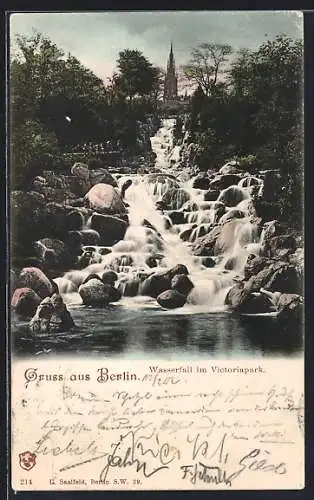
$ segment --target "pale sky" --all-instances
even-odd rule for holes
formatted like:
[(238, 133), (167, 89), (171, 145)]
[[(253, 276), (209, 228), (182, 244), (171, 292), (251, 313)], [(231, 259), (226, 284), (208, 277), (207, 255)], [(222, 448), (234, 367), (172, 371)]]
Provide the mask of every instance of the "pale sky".
[(111, 76), (115, 68), (118, 52), (126, 48), (140, 50), (154, 64), (162, 67), (166, 66), (171, 40), (173, 41), (174, 51), (177, 66), (187, 62), (192, 48), (203, 42), (230, 43), (235, 49), (244, 48), (256, 48), (268, 38), (272, 39), (278, 34), (285, 34), (292, 38), (303, 38), (303, 21), (301, 12), (292, 11), (210, 11), (161, 11), (109, 12), (15, 13), (11, 15), (11, 43), (14, 43), (14, 34), (32, 35), (33, 29), (46, 35), (60, 48), (76, 57), (102, 79)]

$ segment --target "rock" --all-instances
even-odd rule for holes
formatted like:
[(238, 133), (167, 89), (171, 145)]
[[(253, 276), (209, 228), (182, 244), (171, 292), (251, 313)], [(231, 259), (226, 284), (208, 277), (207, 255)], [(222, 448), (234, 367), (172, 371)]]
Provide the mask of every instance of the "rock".
[(120, 192), (121, 194), (121, 198), (123, 199), (125, 195), (126, 190), (132, 185), (132, 180), (130, 179), (128, 179), (122, 184)]
[(50, 323), (57, 323), (59, 330), (63, 331), (67, 331), (75, 327), (73, 319), (71, 315), (63, 301), (62, 297), (58, 294), (54, 294), (51, 298), (51, 303), (53, 307), (53, 313), (51, 318)]
[(288, 266), (283, 266), (275, 272), (271, 277), (269, 281), (265, 284), (264, 289), (273, 292), (279, 292), (291, 294), (296, 293), (302, 293), (302, 288), (300, 276), (296, 268), (292, 265), (286, 265)]
[(46, 297), (38, 306), (35, 314), (31, 320), (28, 326), (30, 331), (34, 334), (39, 333), (45, 333), (49, 331), (50, 327), (50, 323), (53, 313), (53, 305), (50, 297)]
[(108, 170), (104, 168), (99, 168), (94, 170), (90, 169), (89, 173), (89, 177), (90, 187), (100, 183), (103, 184), (107, 184), (117, 188), (118, 185), (116, 179), (112, 176)]
[(186, 229), (180, 233), (180, 239), (182, 239), (184, 241), (189, 241), (192, 233), (197, 226), (197, 224), (193, 224), (190, 228)]
[(154, 274), (145, 279), (141, 285), (140, 290), (141, 295), (150, 296), (156, 298), (163, 292), (171, 288), (171, 279), (163, 274)]
[(160, 306), (166, 309), (172, 309), (176, 308), (183, 307), (186, 301), (186, 296), (182, 294), (175, 290), (172, 290), (168, 289), (157, 296), (157, 301)]
[(75, 249), (73, 250), (80, 248), (85, 245), (98, 245), (100, 241), (100, 236), (98, 232), (94, 230), (90, 229), (89, 230), (71, 231), (67, 232), (66, 241), (67, 245), (70, 250)]
[(83, 302), (83, 304), (96, 306), (103, 305), (107, 305), (110, 301), (110, 299), (107, 286), (103, 284), (101, 280), (94, 278), (81, 285), (78, 290)]
[(127, 223), (123, 220), (116, 217), (94, 213), (91, 218), (91, 228), (97, 231), (100, 235), (100, 244), (105, 245), (112, 246), (118, 241), (122, 240), (124, 238), (127, 227)]
[(219, 173), (224, 175), (229, 174), (236, 174), (238, 171), (239, 163), (234, 160), (228, 162), (220, 168)]
[(266, 285), (277, 271), (283, 267), (286, 267), (286, 264), (282, 262), (277, 262), (273, 261), (268, 265), (264, 266), (256, 275), (252, 275), (249, 279), (244, 285), (247, 290), (251, 292), (259, 292), (262, 287), (266, 289)]
[(297, 294), (289, 294), (283, 293), (280, 297), (277, 304), (278, 312), (278, 320), (289, 324), (295, 322), (300, 323), (303, 317), (303, 297)]
[(123, 296), (132, 297), (137, 296), (139, 291), (139, 287), (141, 282), (140, 280), (135, 278), (136, 279), (129, 279), (125, 281), (120, 283), (118, 288), (120, 292), (121, 292)]
[(126, 209), (123, 203), (119, 194), (115, 188), (108, 184), (100, 183), (93, 186), (88, 192), (85, 196), (85, 198), (89, 205), (89, 207), (101, 213), (112, 214), (125, 213)]
[(194, 287), (194, 286), (190, 279), (184, 274), (177, 274), (172, 278), (171, 283), (171, 287), (172, 289), (177, 291), (186, 296), (187, 296)]
[(260, 293), (253, 293), (251, 292), (243, 286), (243, 283), (239, 283), (232, 287), (227, 294), (225, 301), (225, 304), (229, 306), (233, 311), (244, 314), (251, 314), (266, 313), (274, 311), (274, 306), (270, 298)]
[(30, 288), (25, 287), (23, 288), (17, 288), (14, 292), (11, 301), (11, 307), (19, 314), (26, 317), (32, 317), (35, 313), (37, 308), (41, 301), (41, 298)]
[(102, 256), (95, 247), (83, 247), (82, 252), (77, 258), (76, 265), (77, 263), (77, 268), (82, 269), (83, 269), (93, 264), (100, 264), (102, 261)]
[(231, 186), (221, 191), (217, 200), (222, 202), (227, 206), (235, 206), (247, 197), (246, 193), (240, 187), (236, 186)]
[(268, 259), (264, 257), (254, 256), (256, 255), (253, 254), (249, 255), (246, 263), (244, 269), (244, 276), (245, 280), (249, 280), (250, 277), (256, 275), (266, 267), (271, 265), (271, 261)]
[(163, 274), (171, 281), (176, 275), (188, 275), (189, 273), (189, 272), (186, 266), (182, 264), (178, 264)]
[(231, 186), (237, 185), (239, 182), (241, 178), (241, 176), (236, 174), (227, 174), (223, 175), (220, 175), (212, 180), (210, 184), (209, 188), (213, 190), (220, 190), (225, 189)]
[(51, 297), (45, 298), (38, 306), (35, 314), (29, 324), (29, 330), (34, 334), (49, 332), (58, 332), (70, 330), (76, 326), (62, 298), (59, 294), (55, 294)]
[(117, 281), (118, 277), (117, 273), (114, 273), (116, 272), (109, 270), (111, 271), (105, 271), (102, 275), (101, 279), (104, 284), (108, 284), (113, 286), (116, 281)]
[(262, 256), (274, 259), (283, 259), (287, 258), (291, 254), (292, 254), (296, 251), (297, 245), (294, 236), (290, 235), (278, 235), (280, 236), (275, 236), (268, 238), (264, 242), (262, 246), (261, 253)]
[(203, 266), (210, 268), (215, 267), (216, 263), (216, 262), (213, 258), (209, 257), (202, 257), (201, 261)]
[(27, 268), (23, 268), (19, 276), (18, 280), (18, 284), (19, 288), (31, 288), (39, 297), (44, 298), (52, 295), (54, 291), (54, 286), (48, 278), (39, 268), (33, 267), (29, 267)]
[(170, 188), (163, 196), (161, 202), (170, 210), (177, 210), (181, 208), (184, 204), (190, 200), (190, 196), (188, 192), (181, 188), (177, 189), (178, 188)]
[(40, 260), (43, 265), (44, 269), (54, 269), (63, 270), (71, 266), (71, 261), (69, 251), (67, 247), (63, 241), (57, 239), (49, 238), (44, 238), (39, 240), (34, 243), (34, 249), (36, 254)]
[(158, 260), (153, 256), (149, 256), (145, 261), (145, 262), (148, 267), (153, 268), (158, 266)]
[(102, 283), (102, 281), (101, 277), (97, 274), (95, 273), (93, 273), (89, 275), (83, 280), (82, 285), (86, 283), (92, 279), (97, 279), (101, 281)]
[(212, 190), (214, 189), (209, 189), (204, 195), (204, 200), (207, 201), (216, 201), (220, 194), (220, 191), (218, 189)]
[(224, 269), (227, 270), (234, 270), (236, 268), (238, 260), (239, 259), (235, 256), (236, 257), (229, 257), (226, 262), (224, 266)]
[(278, 220), (273, 220), (271, 221), (266, 222), (263, 224), (262, 233), (262, 237), (264, 241), (268, 240), (273, 237), (276, 236), (282, 235), (284, 233), (284, 229)]
[(198, 239), (193, 243), (192, 247), (193, 255), (198, 256), (211, 256), (215, 255), (214, 250), (217, 238), (221, 231), (221, 226), (216, 226), (206, 235)]
[(109, 284), (105, 284), (104, 286), (109, 298), (109, 303), (119, 301), (121, 298), (121, 294), (120, 290)]
[(76, 177), (83, 180), (88, 181), (89, 179), (89, 172), (88, 165), (84, 163), (78, 162), (77, 162), (72, 166), (71, 170), (71, 174)]
[(192, 187), (196, 189), (208, 190), (209, 189), (210, 181), (206, 173), (199, 173), (195, 178), (193, 182)]

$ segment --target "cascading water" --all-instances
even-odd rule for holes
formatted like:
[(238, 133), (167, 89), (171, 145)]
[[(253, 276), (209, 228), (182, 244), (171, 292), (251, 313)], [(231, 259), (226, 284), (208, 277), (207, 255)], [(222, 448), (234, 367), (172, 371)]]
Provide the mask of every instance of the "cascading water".
[[(191, 244), (197, 236), (206, 234), (215, 220), (215, 202), (204, 202), (204, 190), (192, 188), (193, 179), (181, 182), (180, 186), (190, 199), (182, 204), (182, 199), (178, 198), (179, 211), (183, 212), (184, 223), (170, 225), (167, 211), (158, 210), (158, 203), (168, 190), (174, 187), (178, 188), (177, 180), (180, 173), (182, 178), (188, 178), (179, 167), (180, 146), (175, 146), (173, 139), (174, 119), (164, 119), (162, 126), (151, 140), (152, 148), (156, 155), (155, 174), (121, 176), (118, 182), (120, 187), (130, 178), (133, 184), (125, 192), (125, 200), (128, 205), (129, 226), (123, 239), (111, 247), (112, 252), (106, 255), (99, 254), (99, 260), (79, 271), (71, 271), (56, 280), (66, 302), (79, 304), (81, 300), (77, 292), (78, 287), (89, 274), (96, 273), (101, 275), (105, 268), (110, 267), (118, 273), (118, 285), (124, 294), (126, 287), (132, 288), (132, 295), (138, 295), (130, 301), (129, 297), (122, 297), (121, 306), (134, 307), (153, 305), (159, 307), (152, 299), (140, 295), (140, 285), (138, 277), (156, 272), (162, 272), (180, 263), (187, 266), (194, 287), (188, 298), (187, 303), (180, 311), (187, 314), (224, 309), (224, 300), (227, 292), (234, 282), (234, 277), (242, 272), (251, 244), (258, 246), (258, 238), (247, 217), (234, 220), (233, 233), (220, 236), (224, 251), (213, 268), (205, 267), (202, 263), (202, 258), (192, 255)], [(235, 187), (240, 193), (242, 210), (247, 214), (247, 201), (250, 195), (250, 183), (245, 187), (241, 186)], [(183, 230), (191, 230), (189, 238), (184, 242), (180, 235)]]
[[(237, 275), (241, 277), (248, 254), (259, 254), (264, 239), (275, 231), (273, 223), (269, 223), (259, 237), (249, 218), (251, 192), (264, 187), (260, 175), (253, 177), (245, 173), (232, 177), (236, 185), (227, 187), (229, 165), (225, 165), (210, 178), (205, 179), (207, 185), (213, 183), (215, 196), (205, 201), (207, 189), (195, 189), (195, 173), (182, 168), (188, 137), (187, 131), (181, 146), (174, 144), (173, 134), (175, 119), (163, 120), (162, 126), (151, 140), (152, 148), (156, 155), (155, 167), (150, 174), (116, 175), (118, 187), (127, 205), (129, 224), (124, 237), (111, 247), (85, 246), (76, 267), (55, 280), (76, 326), (74, 330), (59, 333), (47, 332), (33, 338), (25, 334), (23, 325), (15, 325), (20, 332), (16, 346), (20, 352), (46, 356), (58, 352), (73, 352), (83, 355), (99, 355), (106, 358), (119, 357), (123, 359), (193, 359), (226, 358), (242, 356), (271, 355), (278, 350), (278, 326), (272, 315), (245, 316), (229, 314), (224, 305), (226, 295)], [(170, 310), (163, 309), (154, 298), (142, 295), (145, 280), (150, 274), (162, 273), (178, 264), (184, 264), (189, 270), (189, 277), (194, 286), (184, 306)], [(115, 285), (122, 294), (122, 299), (107, 306), (84, 306), (78, 290), (84, 280), (94, 274), (101, 276), (110, 269), (119, 275)], [(209, 240), (216, 230), (218, 234), (213, 257), (211, 249), (204, 253), (200, 237), (209, 234)], [(93, 217), (84, 222), (85, 232), (93, 233)], [(290, 347), (292, 352), (298, 351), (299, 346), (292, 338)], [(285, 335), (285, 351), (287, 339)]]

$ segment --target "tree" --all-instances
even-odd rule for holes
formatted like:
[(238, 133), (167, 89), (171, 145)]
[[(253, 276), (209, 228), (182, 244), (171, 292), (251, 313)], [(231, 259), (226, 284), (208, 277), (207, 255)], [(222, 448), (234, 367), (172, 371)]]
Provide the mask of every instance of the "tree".
[(143, 55), (140, 51), (127, 49), (120, 52), (117, 63), (119, 72), (116, 81), (118, 86), (125, 94), (131, 103), (135, 96), (143, 97), (151, 94), (158, 84), (158, 77), (159, 79), (158, 71)]
[(190, 61), (185, 65), (183, 65), (183, 70), (186, 77), (192, 84), (201, 87), (205, 95), (210, 95), (214, 93), (223, 75), (228, 58), (232, 52), (232, 47), (227, 44), (203, 43), (192, 50)]

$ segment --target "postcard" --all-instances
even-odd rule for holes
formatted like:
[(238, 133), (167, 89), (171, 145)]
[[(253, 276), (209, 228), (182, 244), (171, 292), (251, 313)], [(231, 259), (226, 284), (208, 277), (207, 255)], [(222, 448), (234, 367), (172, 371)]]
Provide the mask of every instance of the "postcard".
[(9, 120), (10, 307), (8, 335), (10, 341), (11, 393), (10, 480), (13, 491), (208, 490), (283, 490), (304, 488), (304, 360), (303, 303), (304, 250), (303, 229), (303, 16), (299, 11), (145, 11), (103, 12), (12, 12), (9, 17)]

